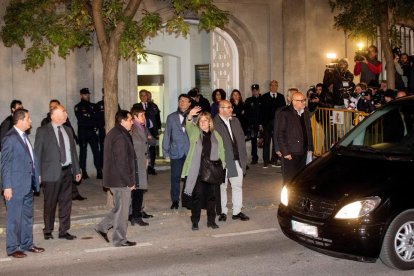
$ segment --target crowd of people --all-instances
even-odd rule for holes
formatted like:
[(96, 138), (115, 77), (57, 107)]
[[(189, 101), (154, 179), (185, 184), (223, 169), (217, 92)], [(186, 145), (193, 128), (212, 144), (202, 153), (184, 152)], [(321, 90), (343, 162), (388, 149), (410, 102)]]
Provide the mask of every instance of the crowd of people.
[[(388, 89), (385, 81), (378, 82), (382, 64), (377, 58), (377, 48), (370, 45), (367, 54), (355, 59), (354, 74), (349, 71), (347, 59), (340, 59), (337, 64), (326, 69), (324, 80), (304, 93), (295, 88), (290, 88), (285, 94), (278, 91), (278, 83), (275, 79), (269, 82), (268, 91), (261, 96), (259, 84), (251, 84), (251, 96), (243, 100), (241, 91), (235, 88), (228, 97), (225, 90), (219, 88), (213, 91), (210, 103), (196, 87), (178, 97), (178, 109), (167, 117), (162, 145), (163, 156), (170, 159), (171, 170), (170, 185), (171, 209), (178, 209), (180, 205), (191, 209), (191, 230), (198, 231), (201, 209), (207, 209), (207, 227), (217, 230), (216, 216), (220, 222), (226, 221), (229, 208), (227, 189), (230, 183), (231, 193), (232, 220), (248, 221), (250, 217), (243, 213), (243, 178), (246, 174), (249, 165), (258, 164), (258, 137), (262, 139), (260, 145), (263, 149), (263, 168), (282, 166), (283, 181), (290, 181), (298, 170), (305, 166), (313, 149), (310, 113), (321, 107), (356, 109), (368, 113), (397, 97), (402, 97), (412, 92), (412, 65), (408, 64), (406, 53), (395, 57), (396, 74), (401, 74), (401, 78), (396, 78), (397, 90)], [(144, 211), (145, 205), (144, 196), (148, 189), (148, 174), (155, 174), (155, 149), (161, 129), (160, 110), (151, 99), (151, 93), (144, 89), (139, 92), (140, 102), (133, 105), (130, 111), (118, 109), (115, 119), (115, 127), (105, 133), (104, 98), (96, 104), (90, 102), (90, 90), (84, 87), (80, 92), (81, 101), (74, 108), (78, 127), (77, 136), (68, 118), (66, 110), (56, 98), (49, 102), (49, 111), (36, 132), (34, 148), (27, 135), (31, 127), (29, 111), (24, 109), (21, 101), (13, 100), (10, 106), (11, 114), (1, 124), (0, 135), (2, 189), (7, 208), (6, 223), (6, 250), (8, 255), (18, 258), (26, 257), (26, 251), (40, 253), (45, 249), (33, 245), (33, 192), (39, 192), (41, 184), (44, 195), (44, 240), (53, 239), (54, 222), (57, 208), (59, 220), (58, 239), (75, 240), (76, 236), (69, 233), (72, 200), (85, 200), (77, 189), (77, 183), (90, 177), (86, 171), (87, 145), (91, 146), (97, 178), (103, 180), (103, 185), (113, 193), (114, 207), (94, 229), (108, 243), (108, 231), (113, 228), (112, 240), (113, 246), (132, 246), (136, 244), (126, 238), (128, 224), (143, 226), (150, 225), (143, 219), (153, 217)], [(250, 161), (246, 151), (246, 141), (251, 143)], [(361, 82), (354, 85), (354, 75), (361, 75)], [(205, 175), (211, 169), (212, 175)], [(185, 184), (181, 190), (182, 178)]]
[[(324, 74), (323, 82), (309, 88), (307, 92), (309, 110), (312, 112), (318, 107), (337, 108), (344, 108), (364, 112), (369, 114), (389, 101), (399, 97), (413, 94), (414, 90), (414, 61), (410, 61), (408, 55), (395, 50), (394, 55), (395, 79), (395, 89), (388, 88), (386, 80), (379, 80), (380, 73), (382, 72), (382, 62), (378, 60), (378, 50), (376, 46), (370, 45), (366, 52), (357, 52), (354, 60), (355, 64), (353, 74), (348, 68), (348, 61), (344, 58), (335, 63), (329, 64)], [(355, 84), (354, 81), (354, 76), (360, 76), (360, 82)]]

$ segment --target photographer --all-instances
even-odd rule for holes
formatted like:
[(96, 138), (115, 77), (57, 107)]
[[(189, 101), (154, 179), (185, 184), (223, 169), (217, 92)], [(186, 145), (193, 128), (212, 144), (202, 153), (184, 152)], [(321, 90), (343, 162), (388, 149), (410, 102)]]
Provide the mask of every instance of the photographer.
[(308, 106), (310, 112), (314, 112), (315, 111), (317, 107), (322, 107), (331, 108), (334, 106), (333, 101), (332, 94), (324, 88), (322, 83), (318, 83), (315, 88), (311, 87), (311, 89), (307, 91), (309, 95), (308, 98), (309, 99)]
[(370, 113), (375, 110), (374, 101), (371, 99), (372, 95), (372, 90), (373, 89), (369, 88), (359, 94), (362, 96), (359, 99), (357, 103), (357, 110), (360, 111), (367, 113)]
[(361, 75), (360, 82), (369, 83), (374, 83), (372, 82), (378, 83), (379, 77), (380, 72), (381, 74), (382, 68), (382, 63), (377, 59), (378, 51), (377, 47), (373, 45), (368, 47), (368, 51), (357, 52), (355, 57), (355, 61), (354, 74), (356, 76)]
[(353, 82), (354, 76), (348, 69), (348, 63), (347, 59), (343, 58), (336, 63), (331, 64), (327, 65), (327, 69), (326, 69), (324, 74), (323, 85), (328, 88), (329, 92), (332, 93), (332, 102), (333, 106), (338, 108), (340, 107), (344, 107), (344, 99), (343, 94), (348, 91), (353, 90), (355, 86)]

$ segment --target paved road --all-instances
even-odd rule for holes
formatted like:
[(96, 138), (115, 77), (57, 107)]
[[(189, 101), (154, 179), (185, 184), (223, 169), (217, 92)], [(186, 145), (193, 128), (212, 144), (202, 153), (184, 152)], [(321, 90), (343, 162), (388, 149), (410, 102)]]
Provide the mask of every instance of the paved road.
[(0, 275), (142, 275), (365, 275), (412, 275), (412, 273), (391, 270), (380, 262), (369, 264), (333, 258), (307, 249), (286, 238), (280, 231), (276, 218), (277, 207), (270, 205), (245, 210), (253, 218), (248, 222), (235, 221), (219, 222), (220, 228), (215, 230), (205, 227), (206, 215), (203, 215), (200, 224), (200, 231), (191, 231), (190, 212), (185, 210), (160, 213), (155, 218), (151, 219), (149, 227), (128, 227), (128, 239), (138, 242), (138, 246), (126, 248), (114, 248), (99, 238), (93, 230), (93, 225), (76, 226), (71, 232), (79, 238), (74, 241), (58, 240), (44, 241), (39, 233), (34, 234), (38, 245), (48, 249), (44, 254), (30, 254), (27, 258), (19, 260), (7, 258), (0, 259)]
[[(46, 248), (46, 252), (39, 254), (30, 254), (26, 259), (11, 259), (4, 255), (5, 243), (5, 235), (0, 233), (0, 275), (174, 275), (368, 275), (413, 275), (409, 272), (393, 271), (380, 262), (369, 264), (333, 258), (310, 250), (288, 239), (281, 233), (276, 217), (281, 185), (280, 168), (263, 169), (260, 165), (250, 167), (244, 183), (244, 212), (250, 216), (251, 220), (247, 222), (229, 220), (223, 223), (219, 222), (220, 229), (214, 230), (206, 227), (206, 217), (204, 212), (200, 224), (200, 231), (191, 231), (190, 212), (181, 208), (177, 211), (170, 211), (169, 186), (169, 171), (160, 171), (157, 176), (150, 176), (150, 190), (146, 195), (148, 209), (155, 217), (149, 220), (150, 227), (131, 226), (128, 230), (128, 239), (138, 242), (138, 246), (127, 248), (115, 248), (101, 240), (92, 229), (106, 211), (106, 196), (102, 191), (100, 182), (96, 180), (85, 181), (79, 187), (83, 195), (89, 198), (84, 202), (75, 201), (73, 207), (73, 221), (70, 233), (77, 235), (78, 239), (74, 241), (54, 240), (44, 241), (42, 235), (42, 196), (35, 199), (35, 224), (34, 239), (36, 245)], [(0, 230), (4, 220), (5, 210), (0, 206)]]

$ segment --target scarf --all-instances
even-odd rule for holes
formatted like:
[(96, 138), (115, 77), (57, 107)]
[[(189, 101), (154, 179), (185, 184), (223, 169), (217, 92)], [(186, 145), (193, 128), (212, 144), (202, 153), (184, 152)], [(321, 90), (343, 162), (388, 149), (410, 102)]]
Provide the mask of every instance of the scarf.
[[(188, 174), (186, 182), (186, 186), (184, 190), (184, 193), (191, 196), (197, 180), (199, 174), (200, 168), (202, 148), (202, 138), (203, 140), (202, 134), (200, 129), (200, 134), (199, 138), (196, 142), (193, 155), (191, 160)], [(210, 160), (218, 160), (218, 141), (213, 130), (210, 137), (211, 141), (211, 145)]]

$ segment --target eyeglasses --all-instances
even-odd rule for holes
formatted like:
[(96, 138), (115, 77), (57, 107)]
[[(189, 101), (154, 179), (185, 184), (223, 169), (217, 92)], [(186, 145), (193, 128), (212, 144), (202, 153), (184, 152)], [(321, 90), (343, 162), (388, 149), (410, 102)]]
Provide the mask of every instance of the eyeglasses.
[(233, 107), (231, 106), (224, 106), (219, 108), (228, 109), (233, 109)]
[(297, 101), (303, 103), (307, 102), (306, 101), (306, 99), (299, 100), (295, 99), (292, 101)]

